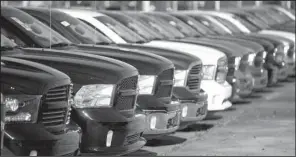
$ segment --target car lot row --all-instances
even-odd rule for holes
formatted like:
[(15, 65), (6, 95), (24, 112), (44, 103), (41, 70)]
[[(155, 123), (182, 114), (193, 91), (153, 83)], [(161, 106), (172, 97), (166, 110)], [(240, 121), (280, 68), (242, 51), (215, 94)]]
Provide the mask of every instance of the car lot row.
[(1, 7), (1, 111), (7, 114), (1, 117), (1, 130), (5, 153), (17, 155), (125, 155), (140, 149), (150, 140), (182, 130), (204, 119), (214, 111), (219, 111), (231, 108), (232, 104), (249, 96), (256, 91), (260, 91), (269, 86), (273, 86), (291, 76), (295, 76), (295, 16), (289, 11), (277, 6), (264, 6), (253, 8), (243, 8), (224, 11), (135, 12), (126, 11), (98, 11), (70, 9), (25, 8)]

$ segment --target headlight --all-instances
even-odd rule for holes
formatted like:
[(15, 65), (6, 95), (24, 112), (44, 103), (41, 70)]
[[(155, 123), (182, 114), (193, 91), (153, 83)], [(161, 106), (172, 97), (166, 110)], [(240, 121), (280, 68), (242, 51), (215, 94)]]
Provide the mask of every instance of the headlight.
[(249, 65), (252, 65), (254, 60), (256, 56), (256, 55), (257, 54), (253, 53), (248, 55), (248, 59)]
[(156, 76), (152, 75), (141, 75), (140, 74), (138, 83), (139, 87), (139, 94), (153, 94), (154, 86), (156, 78)]
[(263, 51), (262, 56), (264, 59), (266, 58), (267, 54), (267, 52), (265, 51)]
[(150, 129), (155, 129), (156, 127), (156, 123), (157, 119), (156, 116), (152, 116), (150, 120)]
[(240, 63), (241, 59), (241, 57), (236, 57), (235, 60), (235, 70), (238, 70), (239, 68)]
[(186, 80), (185, 81), (187, 74), (187, 70), (175, 70), (174, 79), (175, 79), (174, 84), (174, 86), (185, 86)]
[(214, 79), (215, 67), (214, 65), (204, 65), (203, 68), (203, 72), (204, 76), (203, 74), (203, 79), (208, 80), (213, 80)]
[(22, 122), (31, 122), (33, 123), (37, 121), (38, 111), (37, 113), (38, 110), (42, 95), (28, 95), (21, 94), (17, 95), (5, 95), (3, 99), (3, 103), (5, 106), (6, 114), (5, 118), (5, 122), (9, 123)]
[(111, 101), (113, 97), (113, 93), (114, 91), (115, 85), (111, 84), (96, 84), (92, 85), (88, 85), (82, 86), (79, 90), (75, 95), (74, 98), (74, 102), (73, 107), (78, 108), (91, 108), (108, 107), (112, 106)]
[(287, 43), (285, 43), (284, 46), (284, 52), (286, 55), (289, 49), (290, 49), (290, 45)]

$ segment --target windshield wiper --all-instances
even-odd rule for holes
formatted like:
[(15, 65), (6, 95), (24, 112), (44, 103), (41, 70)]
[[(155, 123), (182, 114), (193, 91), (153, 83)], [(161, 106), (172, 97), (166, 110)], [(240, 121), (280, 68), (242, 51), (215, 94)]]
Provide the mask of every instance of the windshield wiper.
[(112, 43), (110, 42), (105, 42), (101, 41), (103, 42), (96, 42), (95, 45), (110, 45)]
[(49, 47), (63, 47), (70, 46), (73, 44), (67, 43), (62, 42), (60, 43), (53, 44)]
[(9, 46), (1, 46), (1, 51), (13, 50), (13, 49), (17, 47)]
[(141, 44), (145, 43), (147, 42), (143, 40), (139, 40), (134, 43)]

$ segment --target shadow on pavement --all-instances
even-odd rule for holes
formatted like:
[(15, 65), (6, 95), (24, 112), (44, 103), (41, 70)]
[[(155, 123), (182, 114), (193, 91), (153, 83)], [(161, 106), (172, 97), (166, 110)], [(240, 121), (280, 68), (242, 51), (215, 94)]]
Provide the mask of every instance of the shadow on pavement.
[(264, 88), (266, 89), (262, 89), (261, 91), (255, 92), (258, 93), (270, 93), (275, 92), (273, 90), (269, 88)]
[(224, 118), (220, 115), (215, 115), (216, 112), (211, 111), (213, 112), (208, 112), (208, 113), (205, 119), (203, 120), (218, 120)]
[(235, 102), (234, 101), (233, 105), (246, 105), (251, 103), (253, 101), (247, 100), (240, 100)]
[(160, 138), (147, 141), (146, 146), (157, 147), (157, 146), (161, 146), (174, 145), (182, 143), (186, 141), (188, 139), (174, 136), (165, 136)]
[(248, 97), (248, 98), (253, 99), (263, 98), (262, 97), (262, 95), (260, 95), (256, 93), (256, 95), (254, 92), (253, 94)]
[(268, 88), (277, 88), (284, 87), (284, 83), (278, 82), (278, 83)]
[(202, 131), (206, 131), (212, 128), (213, 127), (215, 126), (212, 124), (194, 124), (187, 127), (187, 128), (180, 131), (181, 132), (191, 132)]
[(232, 106), (232, 107), (227, 109), (221, 112), (229, 112), (230, 110), (230, 112), (238, 110), (235, 108), (237, 107)]
[(159, 155), (155, 152), (153, 152), (141, 149), (142, 150), (139, 150), (135, 152), (125, 155), (123, 156), (155, 156)]

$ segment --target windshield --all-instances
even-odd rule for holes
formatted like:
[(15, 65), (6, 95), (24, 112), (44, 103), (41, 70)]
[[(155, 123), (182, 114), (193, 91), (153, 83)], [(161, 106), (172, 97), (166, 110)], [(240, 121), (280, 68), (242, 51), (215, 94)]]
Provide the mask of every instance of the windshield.
[(213, 16), (211, 17), (218, 21), (226, 27), (233, 33), (242, 33), (242, 32), (237, 26), (225, 19), (220, 18), (222, 17), (215, 16)]
[(155, 33), (155, 31), (147, 27), (143, 24), (126, 15), (124, 15), (116, 13), (104, 13), (107, 15), (113, 18), (119, 22), (120, 22), (127, 27), (133, 31), (147, 40), (162, 39), (163, 37), (162, 35)]
[(173, 14), (174, 16), (178, 18), (184, 22), (189, 25), (197, 31), (204, 35), (217, 35), (217, 34), (208, 28), (206, 27), (202, 24), (197, 21), (191, 17), (185, 15)]
[(274, 25), (278, 23), (273, 19), (270, 17), (269, 17), (262, 12), (253, 11), (249, 11), (249, 13), (250, 13), (258, 18), (259, 18), (263, 21), (268, 25), (271, 26), (269, 25)]
[(291, 20), (292, 19), (288, 18), (290, 17), (280, 11), (274, 8), (270, 8), (266, 11), (271, 14), (274, 19), (279, 21), (279, 23), (285, 23)]
[(197, 21), (204, 25), (206, 27), (210, 29), (220, 35), (225, 35), (229, 33), (226, 31), (218, 25), (205, 17), (196, 15), (192, 15), (193, 18)]
[(241, 15), (241, 18), (243, 18), (248, 21), (254, 25), (255, 25), (261, 29), (266, 29), (270, 27), (261, 20), (254, 16), (250, 14), (247, 15)]
[(9, 39), (3, 35), (1, 33), (1, 50), (3, 50), (3, 48), (13, 48), (17, 46), (16, 44)]
[(259, 28), (258, 28), (252, 24), (248, 21), (238, 16), (234, 15), (232, 15), (233, 18), (237, 20), (252, 32), (256, 32), (259, 31)]
[(139, 22), (144, 25), (152, 29), (156, 32), (157, 32), (166, 38), (174, 38), (174, 36), (166, 30), (165, 30), (161, 27), (157, 25), (157, 23), (154, 19), (150, 19), (149, 17), (145, 15), (135, 14), (127, 14), (134, 18)]
[(42, 47), (49, 47), (56, 44), (62, 44), (60, 43), (67, 44), (71, 44), (71, 42), (52, 29), (35, 18), (24, 12), (16, 9), (12, 10), (14, 11), (9, 11), (6, 15), (1, 12), (1, 16), (3, 16), (8, 20), (15, 25), (30, 37), (37, 43)]
[[(74, 35), (84, 44), (89, 44), (112, 43), (112, 41), (99, 32), (83, 22), (73, 17), (66, 14), (62, 14), (60, 13), (56, 15), (58, 16), (54, 16), (54, 13), (52, 18), (54, 18), (63, 26), (68, 30), (72, 32), (70, 33)], [(62, 34), (63, 34), (63, 32), (59, 32)]]
[(155, 16), (160, 18), (168, 24), (172, 25), (173, 26), (185, 35), (185, 36), (190, 37), (200, 36), (201, 34), (195, 31), (194, 29), (187, 25), (185, 23), (178, 19), (174, 17), (168, 15), (152, 14), (152, 16)]
[(120, 23), (113, 19), (107, 16), (98, 16), (94, 18), (98, 20), (101, 22), (116, 33), (121, 37), (128, 42), (132, 43), (141, 42), (146, 42), (146, 40)]

